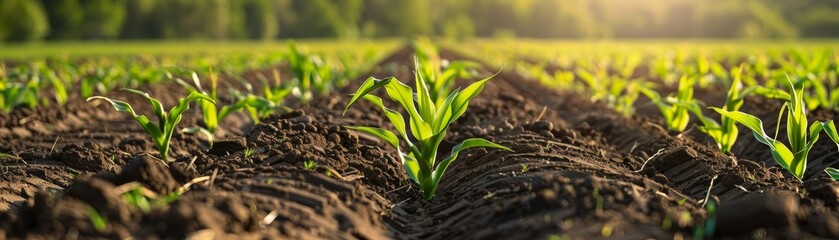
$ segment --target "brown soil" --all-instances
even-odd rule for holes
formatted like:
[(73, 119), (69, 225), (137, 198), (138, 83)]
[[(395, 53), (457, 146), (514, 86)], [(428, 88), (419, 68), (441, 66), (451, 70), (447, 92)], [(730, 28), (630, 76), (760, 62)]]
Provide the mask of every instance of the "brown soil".
[[(289, 113), (277, 114), (251, 128), (241, 116), (226, 123), (229, 138), (206, 151), (200, 137), (179, 134), (173, 142), (173, 154), (179, 161), (166, 166), (154, 159), (154, 147), (135, 122), (105, 106), (94, 106), (79, 100), (55, 110), (20, 111), (0, 119), (0, 141), (8, 143), (1, 151), (17, 156), (2, 159), (0, 235), (10, 238), (63, 238), (67, 237), (142, 238), (216, 237), (220, 238), (365, 239), (529, 239), (553, 236), (585, 239), (611, 237), (630, 239), (693, 237), (713, 224), (716, 238), (768, 237), (773, 238), (839, 238), (839, 185), (815, 174), (802, 184), (766, 162), (754, 146), (736, 150), (737, 160), (718, 153), (711, 145), (688, 136), (673, 136), (648, 117), (627, 118), (573, 93), (552, 91), (510, 72), (500, 72), (472, 102), (465, 116), (453, 125), (441, 149), (448, 149), (465, 138), (484, 137), (514, 149), (513, 153), (480, 149), (466, 150), (449, 169), (433, 201), (422, 200), (416, 187), (405, 179), (394, 150), (377, 139), (347, 131), (342, 125), (388, 126), (375, 108), (363, 102), (342, 116), (348, 94), (354, 91), (363, 78), (327, 97), (320, 98)], [(383, 61), (371, 74), (379, 78), (393, 75), (410, 82), (410, 49), (404, 48)], [(162, 196), (186, 190), (171, 202), (158, 202), (146, 211), (128, 203), (121, 195), (142, 185), (145, 194)], [(155, 96), (162, 96), (168, 105), (179, 95), (164, 87), (149, 87)], [(96, 229), (90, 217), (93, 210), (107, 220), (104, 229)], [(182, 123), (182, 127), (196, 124), (194, 108)], [(703, 205), (707, 193), (717, 210), (709, 213)], [(809, 173), (821, 172), (819, 160), (807, 167)], [(444, 50), (443, 57), (451, 59), (463, 58), (458, 54)], [(830, 151), (813, 153), (813, 158), (830, 158)], [(316, 168), (304, 168), (305, 161), (315, 161)], [(497, 70), (481, 69), (486, 76)], [(833, 146), (820, 143), (818, 149)]]

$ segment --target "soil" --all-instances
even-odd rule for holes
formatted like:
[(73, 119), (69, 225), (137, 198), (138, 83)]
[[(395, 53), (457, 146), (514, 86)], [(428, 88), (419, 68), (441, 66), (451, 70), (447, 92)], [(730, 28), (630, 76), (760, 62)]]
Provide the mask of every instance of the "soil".
[[(225, 139), (209, 147), (199, 136), (176, 134), (171, 155), (177, 160), (167, 165), (156, 159), (155, 147), (133, 120), (106, 107), (76, 100), (58, 108), (18, 111), (0, 118), (0, 150), (13, 156), (0, 158), (3, 174), (0, 178), (0, 238), (183, 238), (187, 237), (244, 239), (259, 238), (323, 239), (478, 239), (591, 238), (650, 239), (706, 237), (725, 238), (767, 237), (784, 239), (839, 238), (839, 185), (818, 174), (835, 154), (835, 145), (822, 141), (816, 146), (804, 182), (795, 179), (767, 160), (767, 155), (743, 133), (734, 158), (721, 154), (705, 140), (690, 134), (674, 135), (664, 130), (657, 119), (643, 114), (630, 119), (574, 93), (550, 90), (515, 73), (503, 71), (491, 80), (463, 117), (451, 126), (441, 149), (449, 149), (466, 138), (483, 137), (511, 148), (514, 152), (480, 149), (465, 150), (448, 170), (433, 200), (423, 200), (416, 186), (408, 181), (392, 148), (379, 140), (347, 130), (344, 125), (390, 127), (372, 104), (360, 103), (341, 116), (348, 98), (369, 75), (381, 78), (392, 75), (405, 82), (411, 82), (411, 49), (403, 48), (384, 60), (371, 73), (330, 94), (306, 104), (292, 103), (294, 111), (275, 114), (253, 127), (239, 114), (224, 123)], [(145, 87), (169, 107), (179, 95), (170, 85)], [(774, 111), (770, 103), (754, 103), (748, 99), (745, 109)], [(197, 110), (193, 106), (180, 126), (196, 125)], [(145, 100), (121, 93), (108, 94), (141, 106)], [(147, 208), (128, 200), (138, 194), (153, 199)], [(446, 49), (440, 54), (447, 59), (465, 59), (462, 55)], [(815, 117), (831, 118), (833, 113), (817, 110)], [(487, 77), (498, 69), (479, 69)], [(266, 73), (257, 71), (243, 75), (247, 78)], [(97, 214), (105, 224), (93, 224)]]

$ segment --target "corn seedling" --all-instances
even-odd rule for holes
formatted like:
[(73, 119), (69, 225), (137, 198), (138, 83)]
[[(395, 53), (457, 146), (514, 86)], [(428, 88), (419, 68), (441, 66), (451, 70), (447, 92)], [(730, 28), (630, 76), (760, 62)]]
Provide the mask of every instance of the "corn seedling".
[(182, 115), (189, 107), (189, 103), (193, 101), (202, 100), (214, 103), (213, 99), (206, 95), (198, 92), (192, 92), (185, 98), (179, 99), (178, 103), (167, 112), (164, 111), (164, 108), (160, 101), (149, 96), (149, 94), (138, 90), (130, 89), (122, 89), (128, 92), (140, 95), (148, 99), (151, 105), (151, 109), (158, 119), (158, 124), (153, 123), (146, 115), (137, 115), (131, 105), (126, 102), (105, 97), (99, 96), (94, 96), (87, 99), (89, 101), (100, 99), (109, 102), (118, 112), (125, 112), (131, 115), (152, 138), (159, 151), (161, 157), (164, 161), (168, 161), (168, 151), (171, 140), (177, 125), (182, 120)]
[(107, 229), (107, 220), (104, 216), (100, 215), (98, 211), (92, 207), (88, 207), (86, 214), (91, 222), (92, 226), (98, 231), (103, 231)]
[(477, 74), (473, 69), (479, 66), (477, 63), (468, 61), (451, 61), (441, 59), (436, 48), (431, 43), (424, 41), (414, 41), (415, 54), (414, 58), (415, 70), (415, 77), (423, 82), (430, 88), (428, 93), (435, 104), (441, 104), (453, 89), (456, 78), (470, 78)]
[(801, 85), (808, 86), (810, 90), (809, 94), (805, 94), (805, 102), (807, 103), (809, 111), (820, 107), (832, 110), (839, 110), (839, 90), (837, 90), (838, 84), (837, 85), (836, 73), (832, 72), (829, 78), (825, 78), (824, 80), (818, 78), (811, 74), (802, 79)]
[[(703, 115), (702, 110), (695, 100), (690, 102), (679, 102), (680, 105), (688, 109), (702, 122), (703, 126), (698, 127), (699, 130), (712, 138), (715, 142), (722, 153), (729, 154), (738, 137), (739, 131), (734, 120), (729, 117), (722, 115), (720, 119), (721, 124), (710, 117)], [(740, 78), (742, 73), (743, 65), (734, 74), (734, 79), (726, 96), (726, 102), (722, 109), (726, 111), (738, 111), (743, 104), (745, 96)]]
[(253, 148), (249, 147), (244, 150), (243, 154), (246, 159), (253, 155), (255, 152), (255, 148)]
[(246, 82), (242, 82), (246, 89), (247, 93), (243, 93), (237, 90), (231, 90), (231, 95), (237, 99), (236, 104), (246, 111), (254, 124), (259, 124), (262, 120), (278, 110), (289, 111), (287, 107), (280, 105), (264, 97), (259, 96), (253, 93), (252, 86)]
[[(57, 76), (56, 71), (49, 69), (45, 63), (41, 62), (34, 62), (33, 65), (33, 70), (37, 72), (33, 77), (40, 77), (42, 76), (48, 79), (50, 84), (54, 91), (53, 97), (56, 103), (60, 105), (64, 105), (67, 101), (69, 97), (66, 87), (65, 83), (62, 79)], [(52, 99), (44, 99), (46, 105)], [(44, 97), (47, 98), (47, 96)]]
[(164, 196), (156, 194), (152, 191), (141, 186), (138, 186), (122, 194), (121, 195), (123, 201), (129, 205), (141, 210), (142, 212), (146, 213), (150, 212), (153, 208), (158, 207), (165, 206), (174, 201), (178, 199), (182, 193), (178, 191), (170, 193)]
[(287, 96), (293, 92), (293, 86), (286, 84), (282, 84), (280, 72), (276, 69), (272, 70), (272, 75), (273, 82), (269, 84), (267, 80), (263, 78), (263, 92), (264, 98), (278, 105), (282, 104)]
[(19, 157), (9, 154), (1, 152), (0, 153), (0, 158), (7, 158), (16, 159), (20, 159)]
[(665, 121), (667, 128), (672, 131), (681, 132), (687, 127), (690, 121), (689, 109), (678, 103), (687, 103), (694, 102), (693, 95), (695, 79), (685, 75), (680, 79), (678, 89), (675, 96), (661, 97), (655, 90), (645, 87), (640, 89), (641, 93), (647, 96), (659, 109)]
[[(373, 127), (355, 126), (348, 126), (347, 128), (372, 135), (385, 141), (397, 149), (405, 171), (412, 180), (419, 184), (425, 199), (431, 199), (434, 195), (437, 187), (448, 166), (455, 160), (460, 152), (466, 149), (478, 147), (496, 148), (510, 151), (510, 149), (500, 145), (481, 138), (475, 138), (467, 139), (453, 148), (449, 156), (438, 162), (437, 157), (438, 147), (445, 136), (449, 125), (463, 115), (467, 108), (470, 100), (479, 94), (490, 77), (473, 83), (462, 90), (457, 89), (451, 92), (441, 104), (435, 104), (429, 93), (428, 87), (421, 79), (416, 79), (417, 87), (416, 93), (407, 85), (392, 77), (378, 79), (371, 77), (366, 80), (353, 96), (345, 109), (344, 113), (355, 103), (362, 98), (380, 107), (400, 136), (388, 130)], [(409, 116), (409, 123), (407, 127), (415, 140), (411, 140), (406, 129), (405, 120), (401, 113), (386, 107), (380, 97), (370, 94), (374, 90), (384, 87), (389, 98), (399, 103), (405, 109)], [(408, 145), (409, 153), (403, 153), (400, 148), (400, 137)]]
[(133, 206), (141, 210), (142, 212), (147, 213), (151, 211), (152, 205), (147, 197), (144, 196), (141, 191), (141, 188), (136, 188), (123, 194), (122, 195), (123, 201), (125, 201), (128, 205)]
[(592, 101), (602, 101), (615, 110), (626, 116), (632, 115), (635, 111), (634, 104), (637, 100), (640, 93), (645, 87), (643, 82), (635, 81), (618, 76), (609, 76), (606, 71), (599, 71), (595, 74), (578, 67), (576, 72), (577, 76), (584, 82), (587, 87), (587, 92), (583, 93), (590, 94)]
[(334, 74), (331, 65), (325, 63), (322, 58), (316, 55), (312, 55), (306, 54), (299, 50), (294, 42), (289, 42), (289, 53), (286, 58), (289, 68), (294, 75), (294, 79), (297, 85), (294, 89), (293, 94), (301, 99), (303, 103), (309, 102), (315, 94), (323, 96), (333, 89), (333, 77), (337, 74)]
[(308, 160), (303, 162), (304, 166), (304, 169), (308, 171), (312, 171), (313, 170), (317, 167), (317, 163), (315, 161), (311, 160)]
[[(209, 92), (205, 91), (202, 87), (200, 80), (196, 72), (179, 70), (190, 74), (193, 81), (193, 85), (188, 84), (182, 79), (174, 77), (171, 73), (167, 73), (171, 79), (175, 79), (176, 82), (185, 88), (191, 93), (195, 93), (207, 96), (213, 101), (201, 99), (196, 100), (198, 105), (201, 109), (202, 113), (203, 121), (206, 127), (197, 126), (184, 129), (184, 133), (194, 133), (199, 132), (205, 135), (211, 144), (214, 143), (216, 130), (221, 122), (232, 113), (245, 109), (249, 107), (266, 105), (268, 103), (262, 103), (260, 98), (254, 96), (250, 96), (241, 98), (232, 104), (224, 105), (219, 108), (220, 102), (217, 92), (217, 76), (211, 68), (209, 72), (210, 76), (210, 88)], [(254, 121), (258, 123), (258, 119)]]
[(38, 99), (40, 78), (36, 75), (29, 78), (29, 79), (26, 83), (12, 82), (7, 79), (0, 79), (0, 98), (0, 111), (5, 112), (10, 112), (19, 106), (22, 106), (30, 108), (35, 108), (39, 103)]
[(634, 104), (640, 96), (640, 89), (642, 89), (642, 83), (636, 81), (626, 80), (622, 78), (615, 78), (612, 82), (610, 89), (610, 94), (607, 103), (615, 110), (625, 116), (632, 116), (635, 112)]
[(802, 96), (803, 92), (801, 89), (796, 89), (791, 81), (788, 81), (791, 92), (790, 91), (791, 98), (785, 102), (781, 109), (778, 120), (778, 124), (786, 113), (787, 134), (790, 145), (789, 147), (780, 141), (776, 140), (777, 136), (777, 130), (774, 138), (767, 135), (759, 118), (739, 111), (729, 111), (717, 108), (711, 108), (724, 116), (728, 117), (752, 130), (754, 137), (760, 142), (769, 146), (773, 157), (779, 165), (794, 175), (797, 179), (802, 179), (806, 169), (807, 158), (810, 150), (814, 145), (819, 136), (819, 133), (831, 122), (814, 122), (808, 127), (806, 112), (807, 110)]

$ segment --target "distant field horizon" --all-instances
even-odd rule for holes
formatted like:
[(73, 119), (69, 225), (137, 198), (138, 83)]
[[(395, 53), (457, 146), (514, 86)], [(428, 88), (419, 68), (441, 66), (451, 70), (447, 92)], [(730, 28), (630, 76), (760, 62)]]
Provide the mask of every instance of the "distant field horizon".
[[(394, 46), (400, 43), (408, 41), (408, 38), (391, 38), (347, 40), (313, 38), (311, 39), (293, 39), (269, 41), (234, 41), (188, 40), (148, 40), (126, 41), (49, 41), (29, 43), (0, 43), (0, 59), (23, 59), (45, 57), (75, 57), (103, 55), (152, 55), (163, 54), (170, 55), (185, 54), (248, 53), (286, 50), (289, 41), (295, 41), (302, 47), (318, 51), (330, 51), (334, 48), (346, 48), (346, 44), (357, 45), (364, 47)], [(442, 40), (455, 45), (466, 42), (487, 43), (498, 43), (502, 44), (513, 42), (524, 44), (551, 45), (566, 45), (572, 48), (589, 47), (670, 47), (687, 46), (706, 47), (718, 49), (722, 47), (765, 47), (769, 46), (780, 47), (830, 47), (839, 45), (839, 39), (685, 39), (551, 39), (519, 38), (507, 39), (476, 38), (467, 40)]]

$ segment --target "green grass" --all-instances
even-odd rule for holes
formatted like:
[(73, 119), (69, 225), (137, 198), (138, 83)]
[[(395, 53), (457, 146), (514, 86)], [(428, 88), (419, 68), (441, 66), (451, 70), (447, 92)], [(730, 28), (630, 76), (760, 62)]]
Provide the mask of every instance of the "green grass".
[[(240, 53), (238, 54), (273, 52), (284, 52), (288, 50), (286, 41), (251, 42), (241, 41), (227, 41), (223, 42), (211, 41), (106, 41), (104, 42), (49, 42), (18, 44), (8, 44), (0, 43), (0, 59), (14, 59), (18, 60), (56, 56), (69, 57), (77, 57), (111, 55), (163, 55), (220, 54)], [(297, 42), (300, 47), (317, 53), (339, 51), (347, 51), (359, 48), (367, 49), (373, 47), (384, 50), (390, 50), (400, 45), (401, 41), (394, 39), (377, 40), (342, 41), (334, 40), (301, 40)]]

